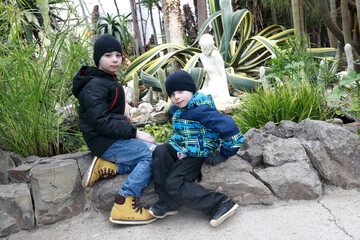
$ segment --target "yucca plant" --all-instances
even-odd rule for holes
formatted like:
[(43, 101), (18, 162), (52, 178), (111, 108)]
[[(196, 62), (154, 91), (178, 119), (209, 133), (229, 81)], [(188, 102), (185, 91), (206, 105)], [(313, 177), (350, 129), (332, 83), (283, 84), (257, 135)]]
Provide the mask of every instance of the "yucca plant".
[[(209, 0), (211, 15), (203, 24), (196, 39), (194, 44), (198, 41), (206, 28), (209, 24), (213, 24), (216, 45), (224, 60), (228, 80), (234, 88), (241, 90), (250, 90), (260, 83), (258, 77), (259, 73), (258, 68), (273, 54), (276, 44), (286, 40), (293, 32), (293, 30), (287, 30), (278, 25), (274, 25), (265, 29), (256, 36), (250, 37), (252, 16), (248, 10), (244, 9), (233, 12), (230, 0)], [(152, 86), (154, 90), (161, 90), (157, 75), (159, 69), (161, 68), (165, 70), (169, 69), (172, 61), (178, 62), (182, 68), (190, 73), (193, 77), (198, 87), (201, 87), (205, 74), (203, 68), (198, 68), (199, 57), (201, 50), (194, 45), (186, 47), (170, 43), (157, 46), (135, 60), (128, 68), (125, 74), (128, 79), (136, 71), (141, 70), (140, 76), (146, 86)], [(170, 52), (159, 58), (152, 60), (161, 51), (171, 48), (175, 49), (175, 52)], [(239, 39), (234, 38), (235, 34), (241, 35)], [(181, 60), (180, 56), (185, 57), (185, 62)]]

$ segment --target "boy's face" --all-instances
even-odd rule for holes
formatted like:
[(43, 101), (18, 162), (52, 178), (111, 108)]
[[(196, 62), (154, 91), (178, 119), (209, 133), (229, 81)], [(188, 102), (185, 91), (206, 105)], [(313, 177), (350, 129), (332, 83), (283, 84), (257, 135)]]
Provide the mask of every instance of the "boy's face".
[(114, 51), (112, 52), (105, 53), (100, 59), (99, 62), (99, 69), (100, 69), (110, 74), (115, 74), (119, 69), (122, 63), (122, 57), (121, 53), (117, 51)]
[(183, 90), (185, 91), (175, 91), (171, 94), (170, 98), (173, 104), (178, 107), (180, 108), (184, 108), (189, 102), (193, 96), (193, 93), (189, 91)]

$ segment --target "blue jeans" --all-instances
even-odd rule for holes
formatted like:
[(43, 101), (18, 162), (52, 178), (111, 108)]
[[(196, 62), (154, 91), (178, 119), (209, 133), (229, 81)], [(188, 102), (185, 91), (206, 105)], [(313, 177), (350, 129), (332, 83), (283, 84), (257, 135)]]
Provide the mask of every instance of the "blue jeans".
[(146, 187), (150, 181), (152, 176), (152, 153), (156, 146), (156, 145), (142, 140), (136, 139), (130, 139), (126, 140), (120, 139), (111, 145), (105, 152), (101, 157), (106, 160), (115, 163), (117, 166), (117, 173), (122, 174), (131, 172), (122, 187), (119, 191), (119, 194), (124, 197), (131, 196), (138, 198), (140, 197), (142, 189)]

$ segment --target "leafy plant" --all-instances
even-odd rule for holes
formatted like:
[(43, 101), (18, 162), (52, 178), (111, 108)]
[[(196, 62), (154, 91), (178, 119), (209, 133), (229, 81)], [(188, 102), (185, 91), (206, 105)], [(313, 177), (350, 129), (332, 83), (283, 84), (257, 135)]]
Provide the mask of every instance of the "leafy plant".
[(344, 116), (358, 122), (358, 127), (357, 131), (360, 138), (360, 79), (360, 75), (354, 71), (350, 71), (347, 75), (340, 80), (338, 88), (335, 88), (327, 98), (328, 103), (337, 109), (336, 113), (340, 115)]
[(323, 90), (319, 87), (306, 81), (299, 82), (289, 81), (282, 84), (275, 84), (273, 88), (264, 88), (258, 87), (256, 91), (252, 93), (247, 93), (245, 97), (241, 99), (242, 103), (233, 116), (234, 120), (242, 132), (245, 133), (251, 128), (260, 128), (270, 121), (279, 124), (281, 120), (290, 120), (298, 123), (307, 118), (319, 120), (325, 120), (332, 114), (332, 110), (326, 106), (326, 102), (322, 95)]
[(162, 144), (167, 142), (169, 138), (172, 133), (172, 127), (170, 122), (165, 123), (167, 124), (157, 124), (157, 125), (153, 123), (151, 124), (146, 124), (143, 130), (150, 134), (155, 138), (156, 142)]
[[(328, 87), (331, 83), (337, 81), (336, 77), (333, 73), (333, 68), (331, 64), (334, 60), (334, 52), (330, 49), (324, 49), (323, 53), (320, 48), (316, 48), (315, 55), (310, 42), (303, 44), (304, 41), (307, 41), (306, 38), (297, 38), (293, 35), (285, 42), (280, 45), (282, 46), (276, 47), (275, 54), (267, 63), (266, 77), (269, 82), (274, 83), (277, 79), (281, 81), (290, 81), (288, 80), (302, 81), (306, 80), (316, 84), (321, 84), (324, 88)], [(306, 45), (311, 47), (307, 49), (300, 47)], [(324, 64), (320, 63), (322, 59)]]
[[(81, 65), (86, 64), (89, 54), (88, 43), (85, 35), (80, 38), (73, 36), (75, 26), (64, 25), (60, 31), (46, 35), (46, 40), (51, 43), (39, 45), (22, 40), (20, 27), (13, 27), (18, 31), (13, 31), (11, 40), (0, 43), (0, 132), (0, 141), (16, 152), (25, 157), (32, 155), (43, 156), (52, 156), (58, 154), (71, 152), (84, 145), (84, 141), (80, 133), (75, 119), (77, 114), (73, 113), (74, 99), (71, 92), (72, 78)], [(21, 22), (11, 22), (13, 26)]]

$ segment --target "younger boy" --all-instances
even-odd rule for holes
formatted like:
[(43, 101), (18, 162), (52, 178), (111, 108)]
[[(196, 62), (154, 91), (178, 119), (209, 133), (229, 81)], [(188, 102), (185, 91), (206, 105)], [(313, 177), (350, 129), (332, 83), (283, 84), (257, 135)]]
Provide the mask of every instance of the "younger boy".
[[(222, 161), (226, 161), (228, 157), (235, 155), (243, 142), (243, 136), (231, 117), (222, 114), (216, 110), (212, 97), (196, 91), (196, 87), (190, 74), (181, 70), (169, 75), (166, 80), (165, 84), (166, 90), (174, 106), (171, 108), (172, 118), (172, 126), (173, 132), (167, 144), (157, 146), (153, 153), (153, 176), (155, 191), (159, 196), (159, 201), (149, 209), (149, 213), (157, 218), (162, 218), (168, 215), (175, 215), (181, 205), (201, 211), (211, 216), (210, 224), (214, 227), (216, 227), (233, 214), (238, 207), (229, 197), (221, 193), (215, 192), (195, 183), (195, 180), (201, 178), (201, 167), (204, 160), (210, 164), (214, 165)], [(220, 147), (220, 151), (214, 151)]]

